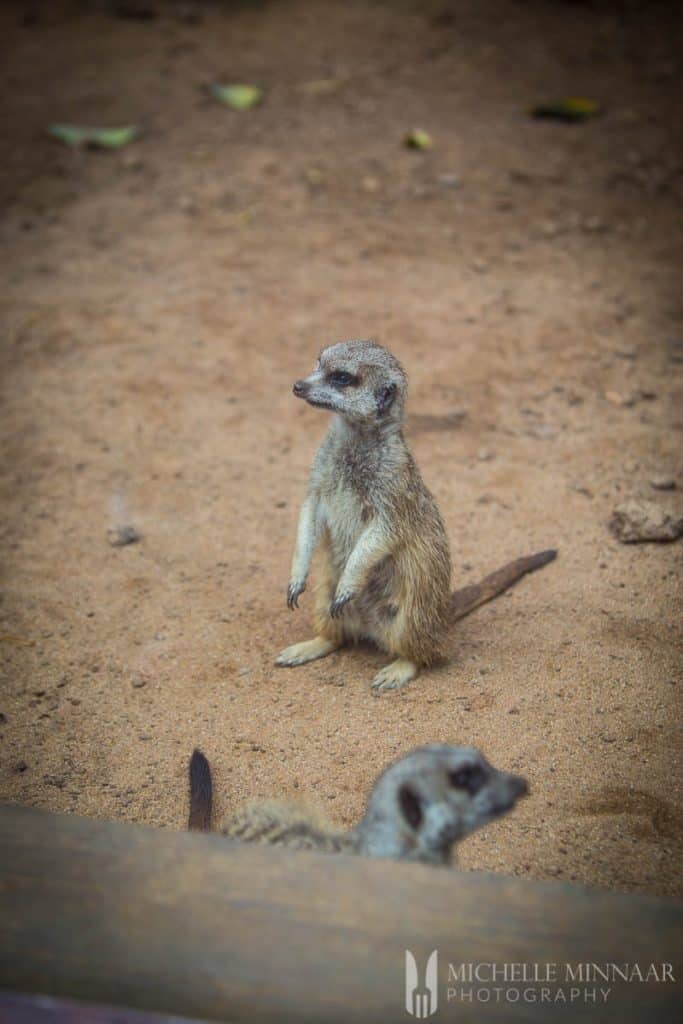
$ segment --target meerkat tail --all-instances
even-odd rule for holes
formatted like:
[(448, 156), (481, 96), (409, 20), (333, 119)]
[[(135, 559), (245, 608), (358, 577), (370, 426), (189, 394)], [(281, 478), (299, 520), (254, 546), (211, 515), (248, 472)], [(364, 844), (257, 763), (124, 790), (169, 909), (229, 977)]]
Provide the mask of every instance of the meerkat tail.
[(454, 591), (451, 596), (450, 609), (451, 621), (456, 621), (466, 616), (480, 606), (507, 590), (523, 576), (544, 566), (555, 559), (558, 551), (551, 549), (515, 559), (484, 578), (481, 582)]
[(189, 830), (209, 831), (211, 826), (212, 804), (212, 782), (210, 766), (208, 760), (199, 749), (195, 749), (189, 763), (190, 806), (188, 826)]

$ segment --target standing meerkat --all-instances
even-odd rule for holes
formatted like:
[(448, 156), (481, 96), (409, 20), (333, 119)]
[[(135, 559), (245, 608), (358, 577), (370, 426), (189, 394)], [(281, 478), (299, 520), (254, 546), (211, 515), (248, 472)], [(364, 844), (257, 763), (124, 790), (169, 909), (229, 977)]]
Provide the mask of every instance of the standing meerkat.
[[(452, 846), (476, 829), (508, 813), (527, 791), (527, 783), (522, 777), (497, 770), (474, 748), (435, 744), (416, 749), (393, 763), (378, 776), (371, 791), (364, 816), (357, 826), (345, 832), (337, 828), (314, 810), (301, 803), (272, 801), (247, 805), (226, 821), (218, 830), (225, 836), (236, 840), (333, 853), (350, 853), (364, 856), (414, 861), (435, 865), (452, 864)], [(209, 763), (201, 751), (195, 749), (189, 764), (190, 790), (189, 829), (205, 831), (211, 830), (212, 800), (212, 783)]]
[(285, 648), (275, 660), (279, 666), (297, 666), (327, 655), (347, 643), (369, 640), (396, 658), (372, 680), (375, 692), (401, 688), (418, 674), (419, 669), (442, 660), (448, 626), (505, 589), (522, 576), (554, 559), (556, 551), (547, 551), (511, 562), (477, 585), (450, 593), (450, 548), (441, 516), (405, 441), (402, 430), (407, 383), (401, 364), (387, 349), (370, 341), (347, 341), (324, 349), (312, 374), (294, 384), (294, 395), (336, 415), (315, 457), (306, 498), (301, 509), (287, 597), (289, 609), (298, 608), (298, 598), (305, 589), (315, 546), (321, 547), (322, 565), (315, 606), (316, 637)]

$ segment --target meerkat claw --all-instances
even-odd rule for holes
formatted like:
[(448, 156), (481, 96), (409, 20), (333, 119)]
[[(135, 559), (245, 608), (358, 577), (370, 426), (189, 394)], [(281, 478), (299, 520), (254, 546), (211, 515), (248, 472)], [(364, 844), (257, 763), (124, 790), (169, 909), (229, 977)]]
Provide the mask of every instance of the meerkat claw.
[(404, 686), (418, 674), (418, 669), (414, 662), (404, 659), (398, 659), (378, 672), (371, 685), (375, 693), (401, 689)]
[(298, 609), (298, 598), (305, 589), (305, 584), (297, 583), (290, 583), (287, 590), (287, 605), (290, 610)]
[(335, 619), (340, 617), (343, 610), (347, 603), (352, 599), (353, 595), (352, 593), (345, 593), (335, 598), (335, 599), (330, 606), (329, 613), (331, 618)]

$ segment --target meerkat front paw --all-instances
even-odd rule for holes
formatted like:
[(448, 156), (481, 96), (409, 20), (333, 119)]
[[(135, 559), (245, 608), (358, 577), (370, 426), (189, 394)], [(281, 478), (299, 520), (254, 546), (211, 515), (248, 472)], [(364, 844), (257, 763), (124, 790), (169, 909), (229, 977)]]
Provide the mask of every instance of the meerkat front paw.
[(347, 591), (336, 594), (334, 600), (330, 606), (329, 610), (329, 614), (331, 618), (335, 619), (340, 617), (344, 608), (354, 596), (353, 592)]
[(415, 663), (407, 659), (399, 658), (378, 672), (372, 683), (372, 690), (376, 693), (400, 689), (416, 676), (419, 670)]
[(299, 581), (290, 581), (287, 591), (287, 607), (291, 610), (298, 608), (298, 598), (306, 590), (306, 581), (297, 580)]

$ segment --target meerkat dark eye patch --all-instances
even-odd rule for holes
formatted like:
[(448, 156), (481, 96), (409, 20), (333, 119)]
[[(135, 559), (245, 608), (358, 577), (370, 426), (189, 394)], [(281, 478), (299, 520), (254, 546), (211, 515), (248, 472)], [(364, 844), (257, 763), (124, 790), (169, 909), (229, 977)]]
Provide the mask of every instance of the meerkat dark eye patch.
[(473, 795), (480, 789), (485, 779), (484, 773), (481, 767), (477, 765), (468, 765), (449, 773), (449, 781), (452, 787), (458, 789), (463, 790)]
[(423, 816), (420, 800), (414, 790), (408, 785), (403, 785), (400, 789), (398, 794), (400, 809), (409, 825), (414, 829), (418, 829), (422, 822)]
[(331, 371), (327, 376), (327, 382), (332, 386), (338, 388), (344, 388), (358, 384), (358, 378), (354, 375), (346, 371), (337, 370), (335, 371)]
[(379, 416), (386, 414), (390, 409), (395, 399), (397, 390), (397, 386), (393, 383), (379, 389), (375, 393), (377, 408), (377, 412)]

